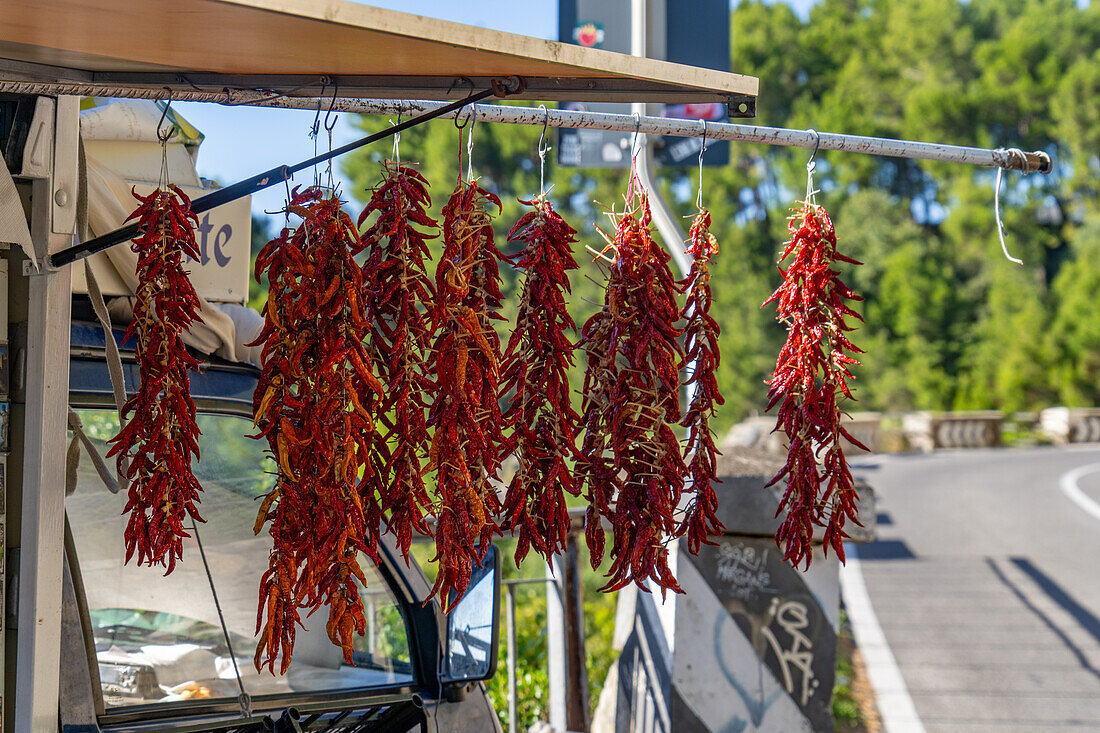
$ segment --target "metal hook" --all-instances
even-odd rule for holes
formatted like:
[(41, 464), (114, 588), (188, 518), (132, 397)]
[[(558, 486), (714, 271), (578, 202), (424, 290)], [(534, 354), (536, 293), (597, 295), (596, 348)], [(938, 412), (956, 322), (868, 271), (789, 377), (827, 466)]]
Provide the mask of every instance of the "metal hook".
[(703, 183), (703, 158), (707, 148), (707, 119), (700, 119), (703, 128), (702, 137), (702, 144), (698, 155), (699, 181), (696, 200), (697, 208), (701, 210), (703, 207), (702, 199)]
[[(331, 133), (338, 121), (338, 114), (333, 114), (334, 107), (338, 94), (338, 83), (333, 79), (333, 95), (330, 101), (329, 107), (326, 112), (324, 124), (326, 131)], [(328, 120), (331, 114), (333, 118), (331, 125)]]
[(538, 147), (539, 155), (543, 155), (550, 150), (549, 146), (544, 147), (544, 143), (549, 123), (549, 114), (545, 104), (540, 104), (539, 107), (544, 113), (544, 123), (541, 132)]
[(815, 191), (813, 179), (813, 175), (816, 167), (815, 159), (820, 145), (820, 134), (815, 130), (811, 128), (806, 131), (814, 136), (815, 144), (809, 160), (806, 165), (807, 175), (807, 184), (805, 200), (806, 203), (815, 203)]
[(806, 131), (814, 136), (814, 147), (807, 164), (808, 169), (811, 164), (814, 164), (817, 153), (819, 149), (820, 141), (820, 134), (814, 129), (811, 128)]
[(174, 122), (171, 123), (166, 134), (161, 131), (164, 122), (166, 118), (172, 102), (171, 98), (169, 97), (162, 111), (162, 115), (157, 125), (156, 131), (157, 137), (161, 144), (165, 145), (171, 137), (175, 134), (176, 130)]
[[(399, 147), (401, 135), (400, 131), (393, 134), (393, 143), (392, 158), (400, 167), (400, 147)], [(396, 125), (400, 127), (402, 120), (402, 107), (400, 102), (397, 103), (397, 121)]]
[(638, 112), (633, 112), (632, 116), (634, 120), (634, 130), (631, 143), (631, 155), (632, 159), (636, 158), (639, 152), (640, 122), (640, 116)]
[[(1003, 164), (998, 166), (995, 183), (994, 209), (997, 232), (1004, 256), (1010, 261), (1016, 264), (1023, 265), (1023, 261), (1011, 255), (1008, 250), (1005, 240), (1005, 228), (1001, 218), (1000, 201), (1000, 192), (1002, 179), (1005, 168)], [(1004, 151), (1010, 158), (1018, 156), (1023, 164), (1022, 170), (1026, 171), (1027, 163), (1026, 155), (1019, 148), (1012, 148)]]
[(462, 119), (461, 110), (455, 114), (455, 116), (453, 121), (456, 128), (461, 131), (470, 123), (471, 117), (472, 116), (468, 116)]
[(544, 123), (537, 148), (540, 162), (540, 186), (539, 191), (541, 196), (545, 188), (544, 178), (545, 168), (545, 160), (547, 152), (552, 148), (548, 145), (544, 145), (549, 123), (549, 114), (545, 104), (540, 104), (539, 107), (544, 113)]
[(322, 100), (326, 89), (328, 85), (328, 76), (322, 76), (320, 80), (321, 85), (315, 117), (310, 129), (309, 137), (315, 140), (318, 135), (320, 128), (320, 116), (322, 105)]

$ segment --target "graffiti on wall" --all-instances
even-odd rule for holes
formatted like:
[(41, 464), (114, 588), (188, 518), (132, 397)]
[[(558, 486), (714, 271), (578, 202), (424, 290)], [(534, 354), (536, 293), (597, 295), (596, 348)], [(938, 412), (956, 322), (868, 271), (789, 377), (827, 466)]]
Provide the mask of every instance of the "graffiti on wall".
[[(800, 574), (785, 564), (771, 539), (724, 538), (715, 546), (705, 546), (692, 561), (753, 648), (761, 666), (769, 671), (816, 730), (832, 730), (831, 697), (835, 672), (836, 634), (814, 595), (808, 589)], [(758, 725), (771, 701), (757, 698), (742, 685), (733, 683)]]

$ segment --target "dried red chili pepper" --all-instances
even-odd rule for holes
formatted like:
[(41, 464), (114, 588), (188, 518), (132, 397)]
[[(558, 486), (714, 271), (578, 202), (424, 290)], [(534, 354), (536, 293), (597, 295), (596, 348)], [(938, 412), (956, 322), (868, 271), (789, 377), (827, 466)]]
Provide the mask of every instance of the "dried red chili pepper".
[(365, 633), (365, 618), (359, 588), (367, 582), (358, 560), (361, 552), (376, 562), (381, 514), (379, 496), (390, 455), (375, 426), (384, 387), (371, 368), (371, 359), (364, 345), (369, 325), (362, 299), (363, 275), (353, 256), (362, 250), (358, 233), (335, 193), (317, 186), (293, 191), (287, 210), (303, 219), (295, 229), (285, 229), (262, 249), (256, 260), (256, 277), (267, 271), (270, 284), (264, 327), (254, 344), (262, 344), (262, 373), (253, 403), (258, 435), (266, 438), (279, 468), (275, 486), (262, 502), (254, 530), (258, 533), (267, 522), (273, 543), (268, 570), (261, 579), (257, 627), (259, 638), (255, 661), (258, 670), (265, 664), (272, 671), (281, 653), (281, 674), (289, 666), (300, 609), (312, 612), (324, 605), (329, 606), (328, 635), (344, 651), (345, 662), (352, 663), (352, 635)]
[(678, 525), (673, 515), (683, 494), (686, 469), (673, 428), (680, 420), (678, 367), (682, 356), (676, 283), (669, 268), (670, 256), (652, 240), (649, 227), (651, 217), (646, 194), (640, 193), (618, 219), (613, 244), (615, 255), (606, 292), (604, 309), (586, 323), (581, 337), (588, 358), (584, 400), (586, 434), (584, 445), (585, 464), (578, 473), (584, 476), (590, 508), (585, 524), (593, 568), (601, 562), (603, 549), (601, 517), (607, 517), (612, 526), (613, 542), (608, 581), (603, 590), (617, 590), (632, 581), (642, 587), (648, 578), (664, 589), (682, 592), (669, 568), (667, 542), (676, 536)]
[[(833, 225), (824, 208), (808, 202), (802, 204), (788, 222), (791, 236), (778, 262), (791, 259), (780, 286), (762, 305), (777, 302), (777, 319), (789, 326), (787, 341), (781, 349), (770, 384), (768, 409), (779, 403), (776, 430), (782, 430), (791, 442), (786, 463), (768, 485), (787, 477), (787, 487), (776, 514), (788, 513), (776, 532), (776, 541), (784, 549), (784, 558), (796, 567), (804, 561), (808, 569), (812, 559), (811, 543), (814, 525), (824, 526), (824, 548), (833, 547), (843, 562), (844, 524), (849, 519), (859, 524), (854, 503), (858, 499), (841, 444), (842, 437), (862, 447), (841, 425), (840, 399), (852, 397), (847, 381), (853, 378), (848, 366), (860, 363), (850, 355), (863, 352), (852, 344), (846, 334), (853, 329), (846, 322), (847, 316), (863, 319), (844, 302), (862, 300), (841, 281), (835, 263), (861, 264), (839, 253)], [(816, 456), (826, 451), (820, 471)]]
[(435, 237), (421, 230), (440, 226), (426, 213), (431, 203), (426, 180), (413, 168), (389, 161), (383, 164), (383, 178), (359, 218), (360, 226), (377, 213), (377, 218), (362, 235), (362, 245), (370, 251), (363, 268), (365, 285), (370, 292), (371, 350), (379, 375), (386, 386), (386, 394), (378, 411), (384, 440), (392, 447), (387, 485), (382, 495), (382, 509), (407, 563), (413, 531), (428, 535), (432, 532), (425, 518), (432, 511), (431, 499), (423, 481), (422, 457), (427, 454), (430, 440), (425, 415), (435, 386), (428, 374), (425, 354), (431, 347), (431, 330), (426, 311), (434, 300), (435, 290), (424, 263), (430, 256), (426, 241)]
[(141, 376), (138, 391), (126, 401), (121, 413), (123, 424), (107, 457), (117, 456), (119, 472), (125, 472), (130, 482), (124, 513), (130, 514), (125, 532), (126, 563), (137, 553), (138, 564), (163, 565), (170, 574), (182, 555), (182, 538), (191, 536), (184, 528), (185, 519), (203, 522), (196, 506), (202, 489), (191, 470), (191, 459), (199, 456), (195, 405), (190, 397), (188, 370), (197, 366), (197, 361), (187, 350), (181, 336), (198, 317), (199, 299), (182, 266), (183, 255), (200, 259), (194, 233), (197, 220), (188, 197), (174, 185), (144, 197), (132, 192), (140, 204), (126, 221), (137, 219), (140, 233), (130, 246), (138, 256), (137, 270), (138, 282), (132, 320), (125, 337), (137, 336), (135, 354)]
[(499, 406), (500, 341), (492, 325), (501, 304), (499, 261), (504, 259), (495, 244), (491, 221), (494, 208), (500, 212), (500, 200), (473, 181), (461, 181), (443, 209), (443, 251), (436, 273), (436, 306), (432, 315), (437, 332), (429, 365), (436, 376), (436, 393), (427, 422), (434, 432), (429, 453), (428, 469), (436, 469), (438, 501), (435, 537), (439, 570), (431, 595), (438, 594), (445, 612), (464, 594), (470, 579), (472, 563), (481, 561), (494, 534), (500, 533), (495, 518), (501, 508), (493, 483), (499, 468), (502, 418)]
[(687, 380), (687, 385), (695, 385), (690, 402), (681, 425), (688, 430), (685, 458), (689, 456), (688, 469), (693, 494), (678, 532), (684, 536), (689, 553), (697, 554), (702, 544), (715, 544), (708, 537), (721, 533), (724, 528), (716, 516), (717, 500), (712, 484), (716, 477), (716, 449), (708, 420), (724, 401), (718, 389), (714, 373), (720, 361), (718, 338), (721, 329), (709, 313), (711, 302), (709, 259), (718, 252), (718, 242), (710, 231), (711, 217), (707, 209), (701, 208), (690, 226), (688, 251), (693, 257), (691, 270), (681, 285), (687, 293), (682, 315), (685, 320), (685, 361), (694, 366)]
[(532, 207), (511, 229), (507, 238), (525, 243), (514, 264), (525, 272), (516, 325), (506, 348), (501, 369), (501, 390), (514, 394), (504, 415), (505, 427), (514, 429), (502, 448), (502, 455), (515, 451), (519, 465), (509, 485), (504, 503), (502, 529), (512, 531), (518, 538), (515, 558), (517, 565), (531, 548), (548, 560), (564, 550), (570, 522), (564, 494), (579, 495), (579, 488), (566, 461), (578, 457), (576, 442), (580, 418), (572, 406), (567, 372), (572, 366), (574, 345), (567, 332), (577, 328), (567, 311), (565, 297), (570, 290), (568, 271), (578, 268), (571, 250), (577, 234), (542, 197), (521, 203)]

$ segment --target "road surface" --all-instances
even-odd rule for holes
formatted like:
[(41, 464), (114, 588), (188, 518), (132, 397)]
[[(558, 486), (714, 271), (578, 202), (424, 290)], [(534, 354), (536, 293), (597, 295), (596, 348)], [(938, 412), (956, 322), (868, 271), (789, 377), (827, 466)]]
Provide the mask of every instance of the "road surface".
[[(928, 732), (985, 731), (1043, 733), (1047, 731), (1100, 731), (1100, 446), (950, 452), (876, 457), (859, 462), (857, 473), (874, 485), (878, 498), (878, 533), (876, 542), (858, 547), (859, 567), (874, 611), (902, 677), (920, 722)], [(903, 718), (894, 730), (915, 731), (922, 727)]]

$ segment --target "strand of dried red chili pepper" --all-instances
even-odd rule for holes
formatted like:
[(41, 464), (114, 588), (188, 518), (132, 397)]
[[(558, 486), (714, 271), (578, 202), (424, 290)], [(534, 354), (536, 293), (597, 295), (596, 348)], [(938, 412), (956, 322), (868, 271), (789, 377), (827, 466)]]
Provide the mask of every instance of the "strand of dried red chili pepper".
[(686, 301), (681, 315), (685, 320), (685, 362), (693, 365), (686, 383), (694, 386), (689, 405), (681, 424), (688, 432), (685, 457), (689, 457), (688, 470), (693, 495), (677, 533), (684, 535), (689, 553), (697, 554), (702, 544), (715, 544), (709, 538), (722, 532), (724, 528), (716, 516), (717, 499), (712, 485), (716, 477), (716, 457), (718, 453), (709, 424), (710, 418), (724, 401), (718, 389), (714, 373), (720, 362), (718, 339), (721, 330), (710, 314), (711, 298), (709, 259), (718, 252), (718, 242), (710, 231), (711, 217), (707, 209), (701, 208), (690, 226), (688, 252), (693, 258), (691, 270), (681, 285), (686, 292)]
[(253, 403), (259, 435), (266, 438), (279, 467), (275, 488), (263, 499), (255, 527), (257, 534), (269, 521), (273, 545), (268, 570), (261, 579), (257, 626), (256, 666), (273, 668), (281, 654), (281, 673), (289, 666), (300, 610), (329, 606), (328, 634), (351, 664), (352, 634), (365, 634), (365, 616), (359, 590), (367, 582), (358, 560), (361, 552), (376, 562), (381, 512), (378, 499), (389, 454), (374, 425), (384, 388), (370, 368), (370, 359), (363, 342), (370, 326), (359, 294), (363, 288), (362, 271), (353, 258), (361, 249), (358, 232), (333, 192), (316, 186), (300, 191), (296, 187), (286, 208), (303, 219), (295, 229), (286, 229), (259, 252), (255, 274), (269, 273), (270, 290), (264, 310), (265, 325), (255, 344), (263, 343), (261, 379)]
[(500, 340), (491, 324), (501, 304), (499, 261), (504, 258), (495, 245), (491, 220), (494, 208), (500, 212), (500, 200), (473, 182), (461, 181), (443, 209), (443, 251), (436, 273), (436, 306), (433, 317), (437, 333), (429, 363), (436, 377), (437, 392), (429, 413), (428, 426), (434, 429), (427, 468), (436, 470), (438, 501), (435, 537), (439, 570), (431, 595), (438, 594), (445, 612), (465, 593), (471, 574), (471, 563), (481, 561), (494, 534), (500, 533), (495, 518), (501, 507), (492, 482), (499, 468), (502, 418), (499, 405)]
[(167, 190), (158, 189), (146, 197), (133, 193), (140, 204), (127, 220), (137, 219), (140, 233), (130, 246), (138, 256), (137, 269), (138, 281), (132, 320), (125, 337), (137, 336), (135, 351), (140, 374), (139, 390), (124, 404), (121, 417), (124, 423), (107, 457), (117, 456), (119, 472), (125, 471), (130, 483), (124, 512), (129, 514), (125, 535), (126, 563), (137, 553), (138, 564), (163, 565), (168, 575), (182, 556), (182, 539), (191, 535), (183, 529), (186, 518), (202, 522), (196, 506), (202, 488), (191, 470), (191, 460), (199, 455), (195, 405), (190, 396), (188, 370), (197, 366), (197, 361), (187, 350), (181, 336), (198, 317), (199, 300), (182, 264), (183, 255), (200, 259), (194, 233), (197, 217), (192, 213), (190, 199), (177, 187), (170, 185)]
[[(784, 559), (797, 566), (804, 561), (808, 569), (812, 558), (813, 526), (825, 526), (824, 540), (826, 550), (831, 546), (844, 561), (845, 520), (857, 521), (855, 506), (857, 497), (841, 444), (842, 437), (862, 447), (841, 425), (840, 396), (851, 398), (848, 381), (853, 378), (848, 366), (860, 363), (850, 355), (862, 352), (848, 340), (846, 316), (863, 319), (844, 302), (862, 300), (839, 279), (839, 271), (832, 267), (838, 262), (861, 264), (839, 253), (832, 223), (824, 208), (806, 201), (789, 220), (790, 238), (778, 262), (792, 258), (786, 271), (779, 267), (784, 281), (762, 305), (777, 302), (777, 319), (788, 326), (788, 337), (779, 355), (770, 384), (768, 410), (778, 403), (777, 428), (786, 434), (790, 442), (787, 462), (768, 485), (787, 477), (787, 487), (776, 514), (788, 512), (776, 533), (776, 541), (784, 550)], [(820, 472), (816, 456), (824, 449), (825, 455)]]
[[(608, 581), (601, 590), (616, 590), (633, 581), (642, 588), (648, 579), (664, 589), (682, 592), (668, 566), (667, 541), (676, 536), (677, 524), (674, 513), (683, 493), (686, 470), (673, 426), (680, 421), (678, 366), (682, 358), (676, 283), (669, 267), (670, 256), (652, 240), (649, 228), (651, 217), (645, 192), (627, 201), (628, 208), (618, 219), (613, 242), (615, 257), (607, 287), (606, 310), (586, 323), (585, 334), (606, 340), (611, 358), (585, 383), (596, 390), (586, 396), (586, 412), (605, 411), (604, 416), (585, 415), (585, 424), (609, 430), (609, 448), (614, 458), (609, 470), (603, 457), (588, 453), (585, 458), (593, 462), (585, 471), (589, 488), (588, 497), (594, 509), (587, 519), (597, 522), (602, 514), (611, 521), (613, 540)], [(594, 566), (602, 556), (602, 541), (589, 546)], [(590, 539), (603, 530), (592, 524), (585, 529)], [(613, 507), (607, 499), (617, 489)], [(590, 364), (594, 353), (587, 344)], [(602, 333), (609, 322), (610, 334)]]
[(570, 290), (568, 271), (578, 268), (571, 250), (577, 234), (543, 197), (521, 203), (533, 207), (509, 230), (508, 239), (526, 244), (515, 259), (516, 268), (526, 272), (516, 322), (503, 357), (501, 384), (504, 393), (514, 393), (504, 416), (506, 427), (514, 430), (502, 447), (502, 455), (515, 451), (519, 465), (509, 485), (504, 503), (502, 529), (512, 531), (518, 538), (515, 560), (518, 565), (531, 547), (550, 562), (553, 555), (564, 551), (570, 522), (564, 494), (578, 495), (579, 490), (566, 459), (577, 458), (576, 441), (580, 417), (572, 407), (568, 379), (574, 346), (567, 332), (577, 328), (567, 311), (565, 296)]
[(585, 499), (588, 504), (584, 521), (586, 541), (593, 570), (602, 563), (605, 547), (603, 519), (611, 516), (612, 501), (620, 486), (620, 482), (608, 453), (611, 392), (617, 377), (617, 355), (613, 329), (621, 308), (620, 288), (612, 288), (610, 280), (605, 289), (603, 308), (582, 325), (579, 347), (585, 352), (585, 371), (582, 389), (581, 421), (584, 433), (580, 452), (581, 456), (576, 465), (574, 476), (577, 486), (586, 486)]
[(377, 218), (362, 236), (363, 246), (370, 251), (363, 268), (365, 283), (371, 294), (371, 352), (387, 393), (378, 412), (384, 438), (391, 447), (388, 485), (382, 495), (382, 509), (407, 563), (413, 531), (430, 536), (431, 530), (425, 518), (431, 511), (431, 500), (423, 480), (422, 458), (428, 451), (430, 439), (425, 417), (435, 386), (429, 377), (425, 355), (431, 346), (431, 330), (426, 311), (434, 301), (435, 291), (424, 261), (430, 257), (426, 241), (437, 236), (425, 234), (422, 229), (440, 226), (426, 213), (431, 203), (426, 180), (412, 167), (388, 161), (383, 166), (383, 181), (373, 190), (371, 199), (358, 219), (360, 226), (377, 213)]

